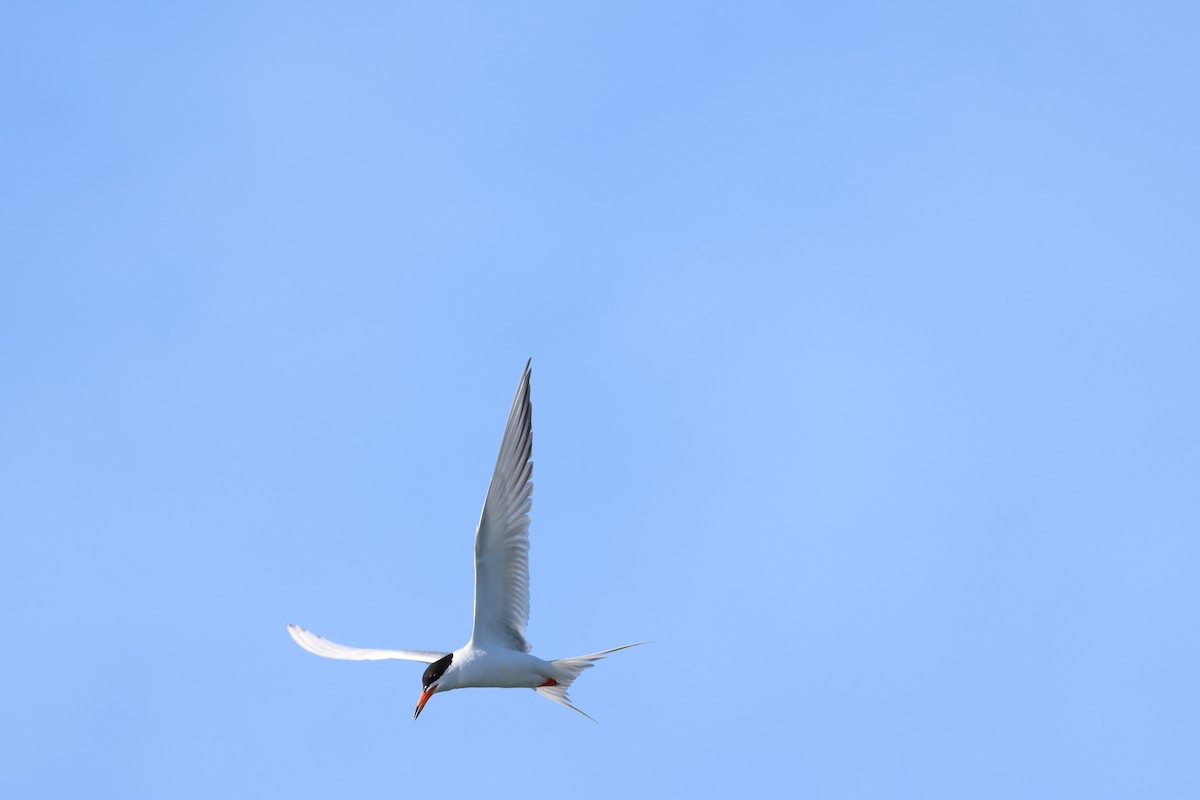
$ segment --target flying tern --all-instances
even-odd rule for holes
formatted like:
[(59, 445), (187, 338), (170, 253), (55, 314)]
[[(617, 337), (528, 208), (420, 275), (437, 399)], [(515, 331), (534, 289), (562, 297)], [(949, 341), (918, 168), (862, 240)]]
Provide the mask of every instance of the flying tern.
[(645, 643), (640, 642), (581, 656), (547, 661), (532, 655), (525, 634), (529, 613), (528, 533), (532, 500), (532, 443), (529, 362), (523, 370), (507, 421), (499, 453), (475, 535), (475, 593), (473, 630), (468, 643), (453, 652), (437, 651), (356, 648), (338, 644), (289, 623), (288, 631), (297, 644), (316, 655), (343, 660), (374, 660), (397, 659), (427, 663), (413, 719), (418, 717), (434, 693), (477, 687), (532, 688), (544, 697), (592, 718), (569, 702), (568, 690), (579, 675), (610, 653)]

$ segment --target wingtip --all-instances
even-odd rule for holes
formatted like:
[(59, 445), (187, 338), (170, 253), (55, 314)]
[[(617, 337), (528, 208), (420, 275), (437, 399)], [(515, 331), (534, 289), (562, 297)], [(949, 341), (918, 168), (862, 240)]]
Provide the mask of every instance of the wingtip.
[(295, 642), (303, 647), (306, 647), (303, 640), (306, 636), (311, 637), (312, 635), (306, 629), (292, 623), (287, 623), (287, 631), (289, 635)]

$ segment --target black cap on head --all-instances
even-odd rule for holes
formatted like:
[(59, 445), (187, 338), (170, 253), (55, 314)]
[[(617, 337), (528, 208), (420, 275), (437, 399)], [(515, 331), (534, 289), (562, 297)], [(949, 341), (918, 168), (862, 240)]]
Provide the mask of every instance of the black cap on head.
[(427, 688), (438, 680), (439, 680), (451, 663), (453, 654), (449, 654), (430, 664), (424, 672), (422, 679), (423, 683), (423, 688)]

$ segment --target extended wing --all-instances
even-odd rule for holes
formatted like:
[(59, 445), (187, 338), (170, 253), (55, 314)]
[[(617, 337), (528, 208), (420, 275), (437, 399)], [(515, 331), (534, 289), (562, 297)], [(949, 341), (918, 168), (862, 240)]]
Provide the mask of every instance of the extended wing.
[(529, 612), (528, 531), (532, 501), (532, 443), (530, 389), (530, 365), (527, 361), (519, 383), (505, 429), (498, 457), (477, 530), (475, 544), (475, 598), (473, 642), (497, 644), (526, 652), (531, 648), (524, 638)]
[(431, 663), (449, 654), (445, 652), (409, 650), (371, 649), (356, 648), (338, 644), (316, 635), (296, 625), (288, 624), (288, 631), (297, 644), (312, 653), (324, 657), (347, 660), (374, 660), (397, 659)]

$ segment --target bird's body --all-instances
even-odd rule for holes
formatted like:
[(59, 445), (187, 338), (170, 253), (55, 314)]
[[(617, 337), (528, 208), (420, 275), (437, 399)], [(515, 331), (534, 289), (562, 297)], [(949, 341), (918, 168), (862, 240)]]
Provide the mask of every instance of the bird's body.
[(453, 653), (453, 661), (439, 683), (439, 691), (462, 688), (536, 688), (551, 680), (556, 680), (561, 671), (551, 663), (527, 653), (523, 653), (504, 647), (481, 647), (471, 642)]
[(320, 656), (349, 660), (402, 659), (429, 663), (423, 677), (423, 687), (414, 716), (418, 716), (434, 692), (465, 688), (531, 688), (550, 699), (582, 713), (569, 702), (567, 690), (578, 675), (606, 655), (634, 644), (573, 658), (547, 661), (532, 655), (524, 634), (529, 612), (528, 532), (532, 493), (532, 440), (530, 390), (530, 364), (526, 363), (509, 416), (497, 461), (475, 537), (475, 611), (472, 635), (466, 645), (452, 652), (355, 648), (337, 644), (290, 624), (287, 629), (300, 646)]

